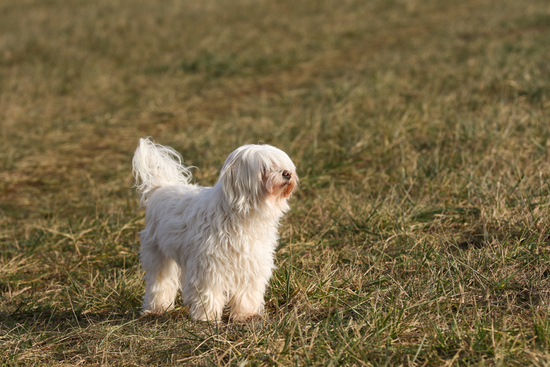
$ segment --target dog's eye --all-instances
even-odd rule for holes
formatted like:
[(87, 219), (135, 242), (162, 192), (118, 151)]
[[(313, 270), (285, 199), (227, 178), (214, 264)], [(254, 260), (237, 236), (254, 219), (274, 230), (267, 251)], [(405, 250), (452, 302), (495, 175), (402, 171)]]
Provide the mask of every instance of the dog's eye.
[(290, 172), (285, 170), (285, 171), (282, 172), (282, 175), (285, 180), (290, 180), (291, 178), (291, 174)]

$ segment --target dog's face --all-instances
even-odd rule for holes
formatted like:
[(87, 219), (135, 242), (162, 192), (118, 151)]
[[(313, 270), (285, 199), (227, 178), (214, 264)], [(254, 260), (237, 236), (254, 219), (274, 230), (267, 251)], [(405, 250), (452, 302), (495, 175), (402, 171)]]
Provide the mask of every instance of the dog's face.
[(287, 200), (298, 185), (298, 179), (295, 166), (286, 153), (270, 145), (245, 145), (232, 152), (225, 161), (218, 181), (222, 186), (226, 198), (234, 210), (245, 212), (253, 208), (261, 209), (265, 203), (281, 211), (288, 210)]

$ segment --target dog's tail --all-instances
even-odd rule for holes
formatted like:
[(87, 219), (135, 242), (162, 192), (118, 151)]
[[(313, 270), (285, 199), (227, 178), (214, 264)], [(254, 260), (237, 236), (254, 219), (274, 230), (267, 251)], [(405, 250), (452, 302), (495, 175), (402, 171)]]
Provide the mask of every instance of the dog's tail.
[(136, 150), (132, 161), (133, 167), (133, 173), (136, 180), (136, 189), (142, 194), (141, 199), (141, 204), (145, 205), (150, 194), (160, 187), (177, 184), (189, 184), (191, 180), (192, 175), (188, 167), (184, 165), (180, 154), (172, 148), (156, 144), (148, 137), (140, 139), (138, 148)]

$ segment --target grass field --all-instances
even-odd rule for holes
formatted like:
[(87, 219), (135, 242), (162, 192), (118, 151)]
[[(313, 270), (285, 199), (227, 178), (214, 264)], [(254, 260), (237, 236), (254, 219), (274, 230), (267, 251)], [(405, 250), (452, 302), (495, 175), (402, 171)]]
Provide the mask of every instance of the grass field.
[[(236, 366), (505, 365), (550, 365), (550, 4), (539, 0), (469, 0), (219, 1), (98, 0), (94, 1), (0, 1), (0, 365), (232, 365)], [(176, 148), (195, 169), (196, 183), (213, 185), (226, 155), (242, 143), (266, 142), (284, 149), (296, 163), (302, 184), (281, 227), (275, 272), (266, 295), (266, 317), (262, 324), (214, 323), (191, 322), (179, 298), (176, 310), (158, 318), (139, 316), (144, 284), (138, 258), (139, 232), (145, 223), (133, 185), (130, 160), (141, 136)]]

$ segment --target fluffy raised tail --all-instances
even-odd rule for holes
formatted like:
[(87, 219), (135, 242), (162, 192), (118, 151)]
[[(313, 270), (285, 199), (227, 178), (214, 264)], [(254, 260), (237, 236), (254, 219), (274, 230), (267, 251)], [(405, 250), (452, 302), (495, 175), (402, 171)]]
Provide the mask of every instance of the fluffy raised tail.
[(136, 180), (136, 189), (142, 194), (141, 199), (141, 204), (145, 206), (149, 195), (156, 189), (163, 186), (178, 184), (189, 184), (192, 177), (192, 175), (188, 167), (184, 166), (181, 155), (172, 148), (156, 144), (149, 138), (143, 138), (139, 140), (139, 145), (134, 154), (132, 162), (133, 166), (133, 173)]

